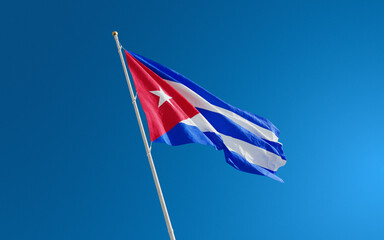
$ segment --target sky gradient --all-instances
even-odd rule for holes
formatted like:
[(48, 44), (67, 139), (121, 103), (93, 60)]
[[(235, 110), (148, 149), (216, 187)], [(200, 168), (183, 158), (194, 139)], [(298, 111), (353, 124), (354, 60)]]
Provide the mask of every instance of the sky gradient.
[(285, 184), (260, 176), (240, 172), (225, 163), (223, 153), (206, 146), (195, 144), (173, 147), (162, 144), (153, 144), (153, 156), (176, 237), (181, 240), (212, 239), (230, 240), (277, 239), (307, 240), (340, 239), (384, 239), (384, 162), (381, 153), (383, 149), (384, 95), (384, 1), (108, 1), (23, 1), (6, 2), (0, 11), (1, 41), (1, 66), (0, 96), (2, 113), (0, 123), (0, 240), (168, 239), (168, 235), (112, 33), (116, 30), (124, 47), (175, 70), (230, 104), (269, 119), (280, 129), (280, 136), (288, 162), (276, 174), (284, 180)]

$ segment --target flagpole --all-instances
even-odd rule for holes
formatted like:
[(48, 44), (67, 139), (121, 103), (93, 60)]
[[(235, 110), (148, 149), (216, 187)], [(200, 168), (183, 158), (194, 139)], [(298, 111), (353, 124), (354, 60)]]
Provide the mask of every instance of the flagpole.
[(175, 238), (173, 230), (170, 219), (165, 202), (162, 192), (153, 160), (151, 153), (151, 148), (149, 147), (145, 132), (140, 115), (136, 101), (136, 97), (134, 94), (128, 73), (124, 59), (121, 49), (122, 47), (118, 39), (118, 34), (116, 30), (111, 34), (113, 35), (117, 45), (118, 51), (124, 72), (125, 76), (129, 89), (130, 94), (136, 115), (139, 126), (144, 144), (146, 151), (152, 174), (156, 187), (158, 195), (167, 227), (169, 235), (171, 240), (175, 240)]

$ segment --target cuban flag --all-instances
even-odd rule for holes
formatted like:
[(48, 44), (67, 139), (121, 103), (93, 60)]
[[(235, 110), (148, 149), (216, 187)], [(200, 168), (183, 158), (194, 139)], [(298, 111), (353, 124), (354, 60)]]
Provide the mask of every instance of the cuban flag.
[(273, 179), (284, 182), (274, 173), (287, 162), (282, 149), (282, 144), (278, 142), (279, 130), (268, 120), (237, 108), (221, 100), (180, 74), (149, 59), (129, 51), (125, 51), (127, 61), (141, 105), (146, 115), (151, 141), (175, 146), (190, 143), (198, 143), (212, 146), (219, 150), (223, 150), (227, 163), (237, 169), (245, 172), (267, 176)]

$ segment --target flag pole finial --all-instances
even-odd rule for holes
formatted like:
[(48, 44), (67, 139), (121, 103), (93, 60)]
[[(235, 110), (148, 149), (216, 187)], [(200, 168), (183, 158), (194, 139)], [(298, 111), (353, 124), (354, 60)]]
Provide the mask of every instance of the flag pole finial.
[(115, 36), (119, 35), (118, 34), (118, 32), (117, 31), (113, 31), (112, 35)]

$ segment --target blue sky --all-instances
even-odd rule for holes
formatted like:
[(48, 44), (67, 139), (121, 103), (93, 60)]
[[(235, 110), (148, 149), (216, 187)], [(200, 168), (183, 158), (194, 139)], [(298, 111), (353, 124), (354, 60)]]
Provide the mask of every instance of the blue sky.
[(383, 239), (384, 165), (383, 159), (384, 85), (384, 3), (380, 1), (78, 1), (38, 1), (4, 2), (1, 12), (1, 65), (0, 98), (2, 106), (0, 144), (0, 238), (8, 240), (35, 239), (169, 239), (113, 37), (111, 33), (116, 29), (124, 47), (156, 61), (181, 73), (222, 99), (240, 108), (268, 118), (279, 128), (288, 163), (277, 172), (285, 184), (263, 177), (240, 172), (226, 164), (223, 154), (210, 147), (194, 144), (176, 147), (154, 143), (153, 155), (177, 239), (295, 239)]

